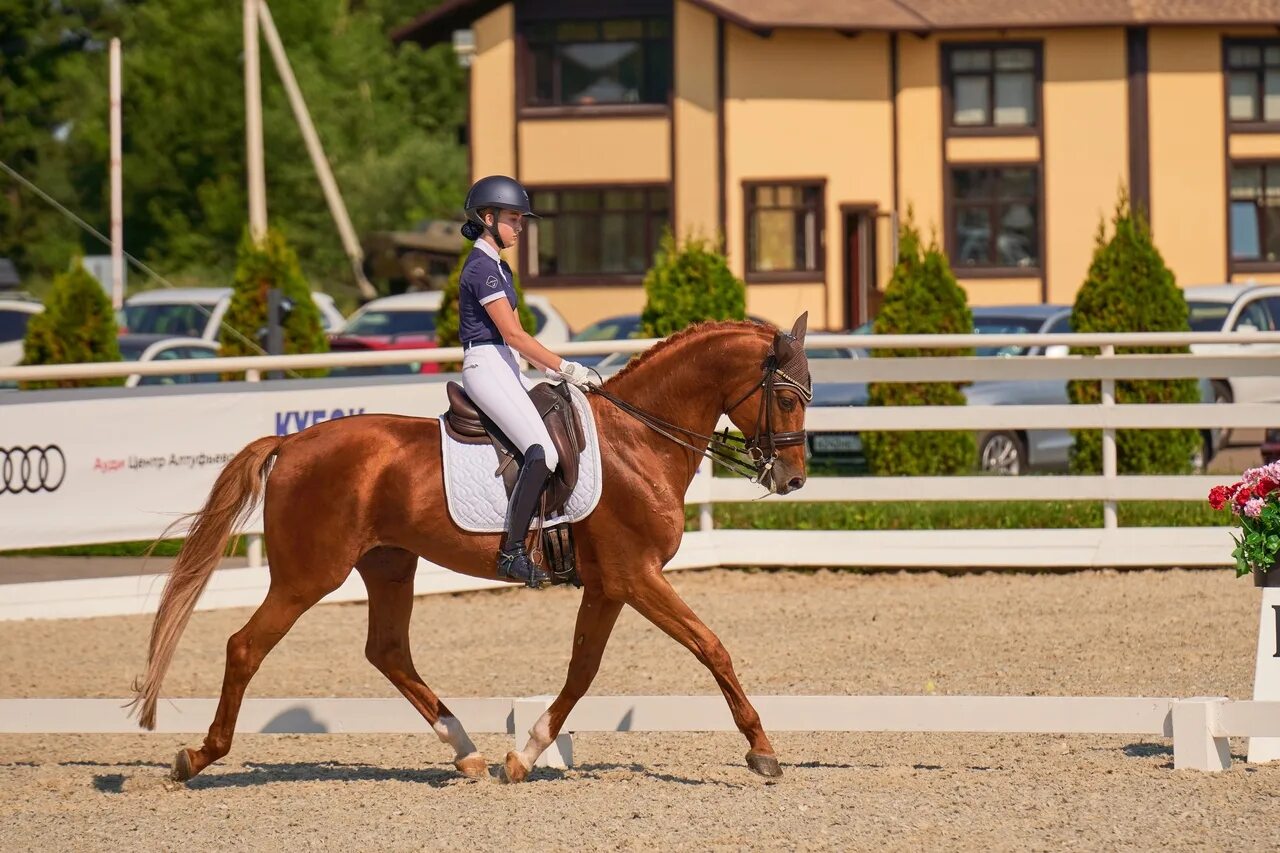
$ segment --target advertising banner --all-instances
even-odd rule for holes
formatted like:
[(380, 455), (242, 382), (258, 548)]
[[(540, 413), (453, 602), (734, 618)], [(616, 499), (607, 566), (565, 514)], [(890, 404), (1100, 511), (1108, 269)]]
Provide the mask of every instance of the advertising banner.
[[(154, 539), (177, 518), (201, 508), (222, 466), (251, 441), (262, 436), (291, 434), (326, 421), (368, 412), (435, 417), (448, 409), (444, 382), (395, 377), (358, 385), (332, 380), (297, 380), (261, 383), (213, 383), (192, 389), (103, 389), (63, 392), (7, 392), (0, 396), (0, 549)], [(261, 514), (254, 515), (247, 532), (261, 532)]]

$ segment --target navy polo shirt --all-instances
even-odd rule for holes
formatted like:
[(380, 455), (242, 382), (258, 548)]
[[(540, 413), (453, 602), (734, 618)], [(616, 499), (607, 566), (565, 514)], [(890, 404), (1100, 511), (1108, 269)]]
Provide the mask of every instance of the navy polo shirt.
[(486, 341), (503, 342), (503, 337), (484, 306), (491, 302), (505, 297), (513, 310), (518, 306), (510, 268), (500, 257), (495, 249), (482, 240), (478, 240), (465, 262), (459, 279), (459, 337), (463, 345)]

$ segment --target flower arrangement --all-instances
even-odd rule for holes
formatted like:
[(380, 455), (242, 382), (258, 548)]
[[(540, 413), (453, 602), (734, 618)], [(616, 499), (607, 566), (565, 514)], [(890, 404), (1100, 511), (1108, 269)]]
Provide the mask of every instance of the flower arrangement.
[(1209, 492), (1208, 501), (1214, 510), (1228, 508), (1239, 522), (1243, 535), (1233, 537), (1237, 547), (1232, 551), (1238, 577), (1254, 572), (1261, 574), (1269, 571), (1280, 557), (1280, 461), (1260, 467), (1246, 470), (1240, 481), (1230, 486), (1216, 486)]

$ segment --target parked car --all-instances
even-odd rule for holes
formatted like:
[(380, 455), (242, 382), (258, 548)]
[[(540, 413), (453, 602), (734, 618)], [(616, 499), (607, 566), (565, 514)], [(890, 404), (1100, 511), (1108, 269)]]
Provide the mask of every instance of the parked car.
[(30, 298), (17, 296), (9, 297), (0, 298), (0, 366), (14, 366), (21, 363), (23, 356), (23, 343), (30, 318), (44, 310), (44, 306), (38, 301)]
[[(434, 335), (404, 334), (384, 337), (337, 335), (329, 339), (330, 352), (341, 352), (435, 348), (437, 344)], [(423, 361), (388, 365), (332, 367), (329, 371), (329, 377), (376, 376), (440, 372), (440, 363)]]
[[(1009, 475), (1067, 470), (1073, 439), (1068, 429), (1046, 430), (989, 430), (977, 433), (978, 469), (984, 472)], [(1071, 307), (1062, 305), (1031, 304), (971, 308), (976, 334), (1070, 333)], [(1058, 379), (1032, 380), (978, 381), (961, 388), (969, 405), (1026, 405), (1069, 404), (1067, 381)], [(856, 470), (866, 468), (860, 437), (855, 433), (811, 433), (808, 443), (812, 460), (848, 465)], [(839, 382), (815, 384), (813, 406), (850, 406), (867, 405), (866, 383)], [(981, 357), (1039, 358), (1066, 355), (1066, 347), (1040, 347), (1007, 346), (1001, 347), (976, 347), (975, 354)], [(1206, 466), (1222, 445), (1223, 431), (1202, 429), (1202, 446), (1192, 463), (1198, 470)], [(1202, 402), (1217, 402), (1214, 382), (1200, 380)], [(872, 334), (869, 324), (854, 332), (858, 334)]]
[[(214, 358), (218, 356), (219, 344), (197, 337), (176, 337), (160, 334), (124, 334), (117, 337), (122, 357), (126, 361), (151, 361)], [(220, 377), (218, 373), (191, 373), (181, 374), (144, 376), (135, 373), (126, 378), (125, 387), (189, 384), (219, 381)]]
[[(406, 335), (435, 338), (436, 317), (443, 299), (443, 291), (416, 291), (372, 300), (356, 311), (336, 333), (345, 337), (390, 340)], [(525, 302), (535, 318), (535, 337), (549, 347), (569, 341), (571, 333), (568, 323), (544, 295), (525, 293)]]
[[(123, 311), (124, 331), (129, 333), (202, 338), (208, 341), (218, 341), (221, 323), (230, 305), (232, 288), (173, 288), (145, 291), (134, 295), (125, 300)], [(343, 326), (344, 318), (330, 295), (313, 290), (312, 298), (320, 313), (322, 327), (327, 334)]]
[[(1193, 331), (1231, 332), (1280, 331), (1280, 286), (1228, 284), (1188, 286), (1183, 291), (1188, 304), (1190, 324)], [(1243, 403), (1280, 401), (1280, 374), (1265, 376), (1243, 377), (1226, 377), (1214, 379), (1215, 402), (1239, 402)], [(1259, 353), (1280, 354), (1280, 344), (1196, 344), (1191, 347), (1192, 353), (1223, 355), (1242, 353)]]

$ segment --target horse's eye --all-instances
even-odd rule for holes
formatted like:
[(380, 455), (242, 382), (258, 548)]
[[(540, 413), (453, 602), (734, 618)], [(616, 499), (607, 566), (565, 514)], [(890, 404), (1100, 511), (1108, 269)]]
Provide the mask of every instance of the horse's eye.
[(784, 411), (792, 411), (795, 407), (795, 400), (789, 397), (780, 397), (779, 406)]

